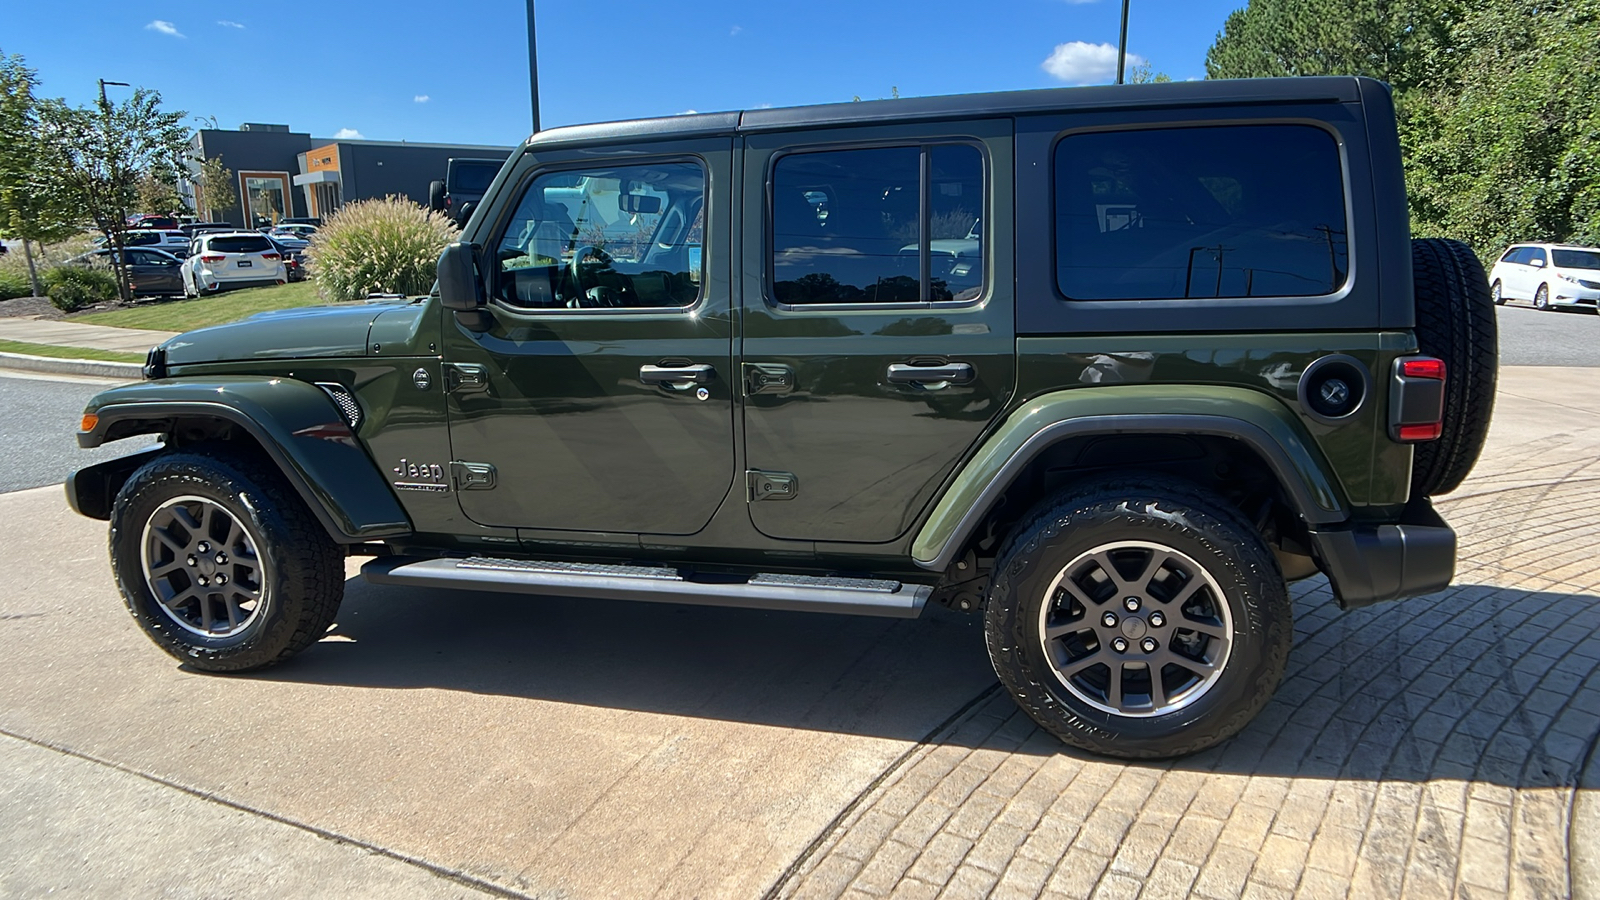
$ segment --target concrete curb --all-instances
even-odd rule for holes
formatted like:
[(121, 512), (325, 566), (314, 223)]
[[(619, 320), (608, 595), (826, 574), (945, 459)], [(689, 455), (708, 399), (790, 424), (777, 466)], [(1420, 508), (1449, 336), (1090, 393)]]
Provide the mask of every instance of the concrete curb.
[(1576, 786), (1568, 837), (1571, 889), (1574, 900), (1597, 900), (1600, 896), (1600, 832), (1600, 787), (1600, 739), (1590, 747), (1585, 766)]
[(116, 378), (139, 381), (143, 377), (142, 364), (94, 360), (45, 357), (5, 352), (0, 352), (0, 368), (5, 368), (44, 373)]

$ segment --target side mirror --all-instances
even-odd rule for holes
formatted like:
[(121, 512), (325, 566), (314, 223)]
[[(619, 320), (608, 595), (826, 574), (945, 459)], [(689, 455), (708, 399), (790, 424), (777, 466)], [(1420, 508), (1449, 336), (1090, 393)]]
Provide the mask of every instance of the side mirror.
[(1530, 265), (1531, 265), (1537, 268), (1542, 268), (1546, 266), (1545, 260), (1540, 258), (1534, 258), (1530, 260)]
[(476, 310), (483, 306), (482, 286), (477, 263), (479, 247), (471, 243), (455, 242), (448, 245), (440, 256), (437, 267), (441, 303), (447, 309), (462, 311)]

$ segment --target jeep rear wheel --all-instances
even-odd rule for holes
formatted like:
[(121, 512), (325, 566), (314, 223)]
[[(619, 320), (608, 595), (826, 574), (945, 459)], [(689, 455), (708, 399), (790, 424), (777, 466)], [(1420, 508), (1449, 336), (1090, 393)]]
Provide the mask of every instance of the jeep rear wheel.
[(1270, 551), (1253, 528), (1221, 500), (1181, 482), (1153, 479), (1114, 483), (1046, 503), (1012, 535), (998, 561), (986, 614), (986, 638), (994, 669), (1015, 699), (1040, 725), (1066, 743), (1104, 755), (1133, 759), (1170, 757), (1198, 751), (1235, 734), (1261, 710), (1281, 680), (1292, 638), (1292, 616), (1284, 580)]
[(237, 672), (271, 665), (309, 646), (322, 636), (337, 612), (343, 591), (343, 568), (338, 549), (276, 472), (244, 462), (188, 453), (174, 453), (153, 459), (130, 477), (117, 496), (111, 515), (110, 548), (113, 568), (124, 602), (148, 637), (174, 657), (199, 670), (214, 672)]
[(1486, 436), (1494, 402), (1498, 355), (1496, 312), (1483, 267), (1471, 249), (1457, 240), (1421, 239), (1413, 241), (1416, 336), (1422, 352), (1446, 362), (1443, 431), (1438, 439), (1415, 445), (1411, 490), (1413, 497), (1447, 494), (1458, 487), (1474, 466)]

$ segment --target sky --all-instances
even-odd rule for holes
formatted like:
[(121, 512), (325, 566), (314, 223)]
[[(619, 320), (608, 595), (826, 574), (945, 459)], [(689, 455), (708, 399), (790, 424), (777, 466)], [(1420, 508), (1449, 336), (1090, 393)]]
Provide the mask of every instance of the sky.
[[(42, 80), (39, 93), (86, 105), (94, 100), (100, 78), (160, 91), (166, 109), (188, 111), (198, 127), (236, 128), (243, 122), (284, 124), (317, 137), (508, 145), (523, 141), (531, 130), (525, 2), (518, 0), (337, 0), (333, 2), (245, 4), (182, 0), (133, 3), (92, 0), (85, 4), (12, 3), (0, 24), (0, 53), (22, 55)], [(795, 2), (616, 0), (536, 0), (543, 126), (761, 107), (903, 97), (1108, 83), (1114, 80), (1120, 0), (1010, 0), (1002, 3), (943, 0), (802, 0)], [(1247, 0), (1131, 0), (1129, 54), (1178, 80), (1204, 77), (1204, 56), (1228, 14)], [(112, 100), (131, 89), (108, 87)]]

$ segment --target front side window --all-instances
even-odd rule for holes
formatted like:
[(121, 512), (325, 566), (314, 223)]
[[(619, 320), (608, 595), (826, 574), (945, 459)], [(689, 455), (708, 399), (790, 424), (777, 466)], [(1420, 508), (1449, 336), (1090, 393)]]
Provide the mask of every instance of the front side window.
[[(983, 160), (979, 149), (966, 145), (872, 148), (790, 154), (779, 159), (774, 169), (772, 203), (772, 298), (782, 304), (887, 304), (976, 299), (981, 293), (983, 272), (981, 219), (984, 196)], [(923, 258), (928, 260), (927, 278), (923, 274)]]
[(504, 305), (525, 309), (668, 308), (691, 306), (699, 296), (703, 269), (703, 213), (706, 175), (700, 164), (688, 162), (663, 163), (568, 170), (540, 175), (527, 188), (514, 216), (497, 245), (496, 299)]
[(1205, 127), (1089, 133), (1068, 136), (1058, 143), (1055, 155), (1055, 235), (1058, 288), (1071, 300), (1115, 300), (1321, 296), (1336, 292), (1349, 274), (1347, 222), (1340, 155), (1334, 136), (1308, 124)]
[(1546, 263), (1546, 255), (1544, 249), (1535, 247), (1537, 248), (1530, 248), (1528, 255), (1528, 263), (1534, 265), (1542, 265)]

